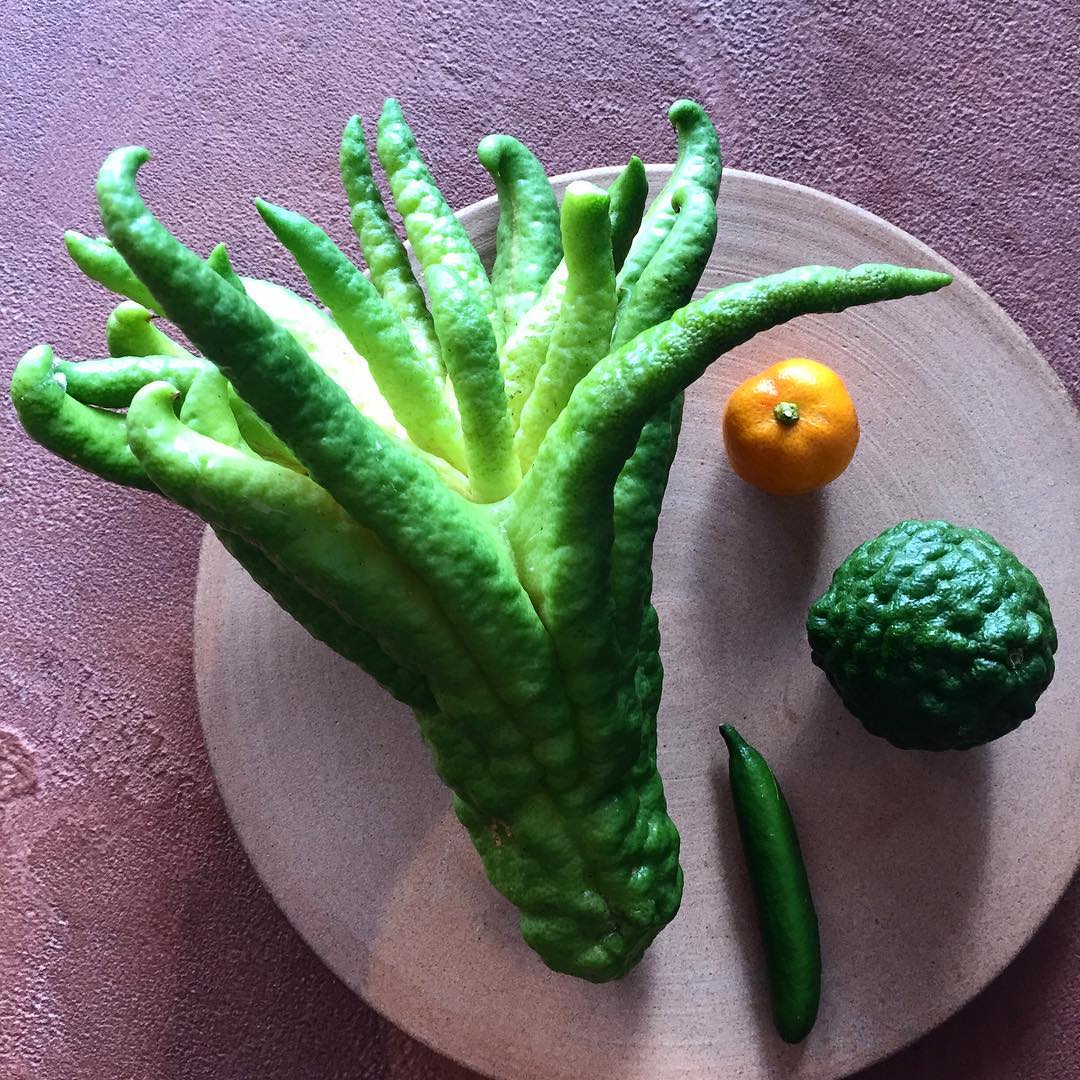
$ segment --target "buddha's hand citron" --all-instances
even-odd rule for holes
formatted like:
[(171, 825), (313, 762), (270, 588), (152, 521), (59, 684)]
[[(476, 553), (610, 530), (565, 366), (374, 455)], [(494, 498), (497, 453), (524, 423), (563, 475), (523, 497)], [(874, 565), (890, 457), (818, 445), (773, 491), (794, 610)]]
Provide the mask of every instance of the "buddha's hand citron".
[[(252, 578), (313, 635), (365, 670), (412, 710), (490, 880), (519, 909), (522, 936), (550, 968), (598, 983), (625, 976), (679, 909), (683, 883), (677, 832), (655, 762), (662, 673), (658, 617), (651, 601), (653, 540), (678, 436), (683, 391), (722, 354), (794, 316), (932, 292), (950, 283), (945, 273), (876, 264), (843, 269), (816, 265), (726, 286), (690, 303), (715, 239), (721, 159), (716, 131), (701, 106), (684, 99), (670, 108), (679, 150), (669, 179), (647, 208), (648, 176), (635, 158), (608, 190), (572, 183), (560, 205), (539, 161), (516, 139), (494, 134), (477, 151), (499, 190), (499, 219), (492, 275), (436, 184), (397, 102), (389, 100), (379, 116), (375, 149), (416, 262), (412, 261), (375, 183), (364, 124), (350, 119), (342, 141), (340, 167), (367, 274), (315, 222), (261, 199), (257, 209), (292, 254), (322, 308), (273, 281), (236, 275), (221, 244), (204, 260), (165, 227), (141, 198), (136, 179), (149, 151), (129, 146), (110, 153), (98, 174), (98, 201), (107, 240), (68, 239), (74, 258), (88, 274), (129, 298), (109, 319), (110, 357), (73, 365), (40, 344), (17, 363), (11, 399), (28, 434), (62, 457), (106, 479), (161, 493), (201, 516)], [(149, 322), (156, 311), (175, 325), (198, 356)]]

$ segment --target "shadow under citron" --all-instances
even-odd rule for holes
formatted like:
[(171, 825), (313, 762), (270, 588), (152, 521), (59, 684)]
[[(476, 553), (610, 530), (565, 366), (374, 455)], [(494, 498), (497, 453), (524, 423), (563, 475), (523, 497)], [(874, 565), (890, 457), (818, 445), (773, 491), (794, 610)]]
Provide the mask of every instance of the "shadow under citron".
[(778, 362), (739, 385), (727, 400), (723, 420), (723, 441), (734, 472), (745, 481), (772, 494), (800, 494), (820, 488), (840, 476), (853, 458), (860, 432), (856, 409), (840, 376), (826, 365), (807, 358), (792, 358)]

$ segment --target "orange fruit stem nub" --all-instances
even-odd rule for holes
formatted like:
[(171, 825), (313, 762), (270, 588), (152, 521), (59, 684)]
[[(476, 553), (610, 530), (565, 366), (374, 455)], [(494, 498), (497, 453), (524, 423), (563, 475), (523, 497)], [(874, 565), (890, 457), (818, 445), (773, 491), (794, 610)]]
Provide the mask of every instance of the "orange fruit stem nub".
[(773, 412), (775, 417), (778, 422), (786, 426), (792, 425), (798, 421), (800, 414), (798, 404), (793, 402), (784, 401), (779, 403), (774, 407)]

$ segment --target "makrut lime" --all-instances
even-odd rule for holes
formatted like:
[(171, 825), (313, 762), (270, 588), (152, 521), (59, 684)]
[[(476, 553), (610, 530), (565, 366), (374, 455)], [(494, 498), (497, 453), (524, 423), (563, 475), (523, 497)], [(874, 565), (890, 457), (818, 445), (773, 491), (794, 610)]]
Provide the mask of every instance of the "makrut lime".
[(965, 749), (993, 740), (1013, 730), (1034, 713), (1037, 701), (1052, 679), (1057, 638), (1047, 600), (1036, 576), (1011, 553), (985, 532), (940, 521), (907, 520), (858, 547), (836, 570), (828, 590), (811, 606), (806, 624), (814, 663), (823, 670), (849, 710), (872, 732), (903, 748), (929, 750)]

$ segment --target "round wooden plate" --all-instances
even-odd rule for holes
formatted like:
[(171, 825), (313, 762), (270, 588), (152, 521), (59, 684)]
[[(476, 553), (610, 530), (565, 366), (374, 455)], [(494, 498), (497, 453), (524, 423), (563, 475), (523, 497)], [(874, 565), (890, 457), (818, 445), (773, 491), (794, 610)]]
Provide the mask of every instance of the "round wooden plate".
[[(327, 965), (378, 1010), (421, 1040), (482, 1072), (505, 1078), (837, 1077), (879, 1059), (938, 1024), (990, 981), (1028, 939), (1065, 887), (1080, 857), (1080, 607), (1074, 598), (1080, 511), (1080, 424), (1054, 375), (1019, 329), (973, 282), (905, 233), (853, 205), (787, 182), (729, 170), (721, 188), (718, 242), (701, 290), (800, 264), (881, 261), (951, 270), (956, 282), (936, 295), (795, 320), (726, 355), (687, 394), (686, 422), (655, 549), (656, 585), (666, 676), (658, 755), (672, 815), (681, 832), (686, 886), (681, 912), (625, 981), (598, 987), (548, 972), (518, 936), (515, 911), (490, 887), (406, 710), (288, 619), (208, 536), (202, 552), (196, 614), (198, 688), (205, 736), (221, 792), (255, 868), (291, 921)], [(1044, 583), (1061, 634), (1057, 676), (1030, 722), (992, 746), (964, 753), (905, 753), (863, 732), (810, 662), (803, 626), (808, 603), (823, 590), (834, 567), (861, 541), (907, 517), (941, 518), (984, 528), (1018, 553)], [(822, 1005), (817, 1027), (802, 1047), (786, 1047), (771, 1028), (761, 953), (727, 788), (726, 756), (716, 727), (731, 720), (771, 760), (796, 816), (820, 917), (824, 970)], [(840, 370), (859, 408), (864, 434), (853, 464), (839, 480), (818, 495), (787, 499), (764, 496), (732, 476), (722, 448), (719, 419), (728, 392), (750, 373), (788, 355), (810, 355)], [(461, 214), (483, 254), (492, 251), (497, 207), (491, 199)], [(615, 171), (596, 169), (585, 176), (606, 184)], [(654, 191), (668, 170), (650, 169)]]

